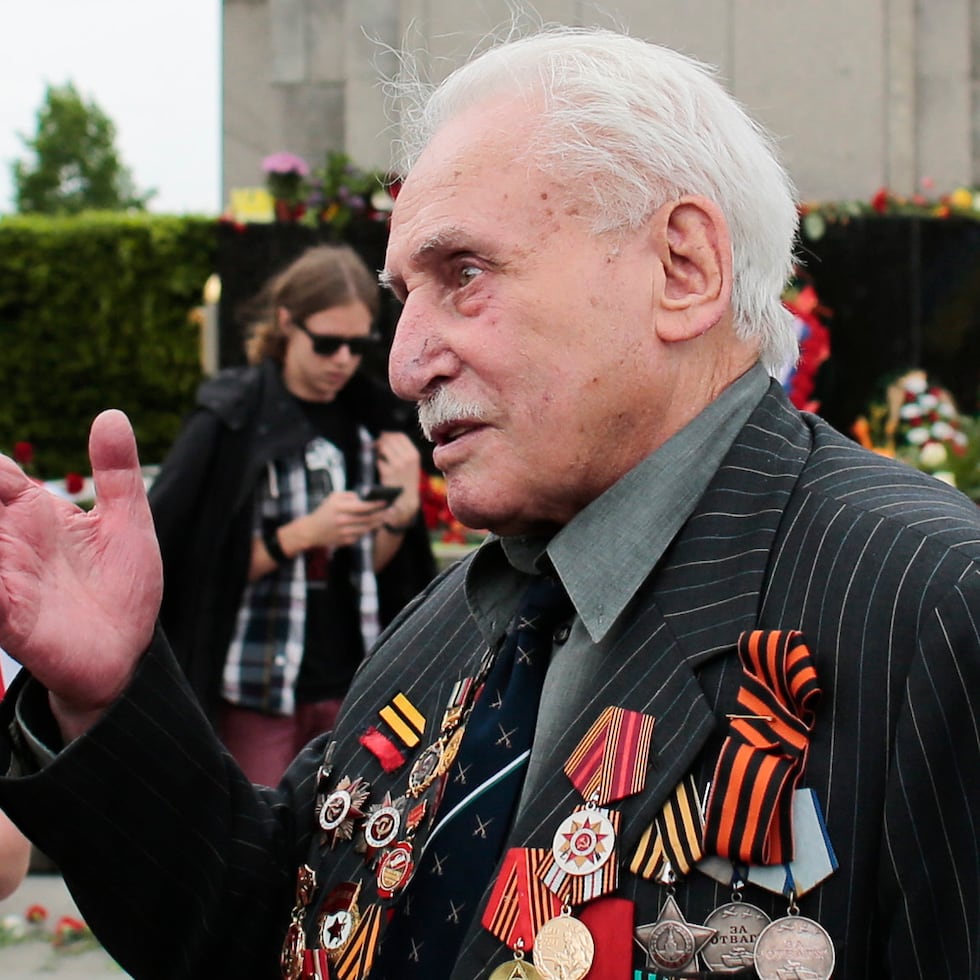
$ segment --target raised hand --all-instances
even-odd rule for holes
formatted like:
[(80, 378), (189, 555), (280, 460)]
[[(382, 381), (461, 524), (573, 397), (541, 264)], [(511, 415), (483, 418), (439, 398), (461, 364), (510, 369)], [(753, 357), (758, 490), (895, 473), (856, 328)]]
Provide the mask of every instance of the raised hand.
[(67, 739), (87, 729), (126, 686), (137, 660), (151, 638), (162, 595), (162, 568), (131, 427), (124, 413), (112, 410), (99, 414), (91, 428), (89, 447), (97, 503), (88, 513), (32, 482), (10, 459), (0, 456), (0, 645), (25, 666), (50, 692), (51, 706)]

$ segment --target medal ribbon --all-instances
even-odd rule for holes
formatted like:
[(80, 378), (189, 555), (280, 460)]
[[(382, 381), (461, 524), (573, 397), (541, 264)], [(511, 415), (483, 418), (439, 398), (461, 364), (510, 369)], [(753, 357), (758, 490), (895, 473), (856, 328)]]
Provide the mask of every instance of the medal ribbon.
[(744, 674), (737, 699), (746, 716), (733, 716), (714, 773), (705, 814), (705, 851), (725, 857), (736, 863), (771, 865), (793, 860), (792, 795), (804, 767), (813, 721), (813, 707), (821, 692), (810, 652), (799, 631), (758, 630), (741, 634), (737, 646)]
[(337, 980), (360, 980), (368, 975), (373, 965), (382, 921), (382, 908), (378, 905), (370, 905), (354, 929), (348, 944), (338, 958), (334, 966), (334, 972)]
[(537, 870), (551, 854), (545, 849), (512, 848), (507, 853), (482, 918), (481, 924), (511, 949), (515, 949), (519, 940), (523, 940), (523, 949), (527, 951), (533, 949), (534, 938), (543, 924), (558, 915), (561, 910), (561, 900), (541, 881)]
[(693, 776), (689, 776), (678, 785), (660, 812), (647, 828), (639, 842), (629, 865), (631, 871), (646, 879), (664, 881), (671, 871), (679, 877), (687, 875), (703, 855), (702, 844), (704, 830), (700, 800)]
[(649, 750), (654, 724), (653, 716), (615, 706), (608, 706), (602, 712), (564, 765), (564, 771), (585, 801), (602, 805), (640, 792), (645, 784)]

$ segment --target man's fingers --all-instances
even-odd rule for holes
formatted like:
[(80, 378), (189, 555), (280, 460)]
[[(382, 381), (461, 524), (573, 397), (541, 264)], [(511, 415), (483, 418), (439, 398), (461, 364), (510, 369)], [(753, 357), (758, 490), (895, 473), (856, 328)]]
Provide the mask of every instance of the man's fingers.
[(7, 504), (25, 490), (32, 486), (33, 482), (12, 459), (0, 455), (0, 504)]

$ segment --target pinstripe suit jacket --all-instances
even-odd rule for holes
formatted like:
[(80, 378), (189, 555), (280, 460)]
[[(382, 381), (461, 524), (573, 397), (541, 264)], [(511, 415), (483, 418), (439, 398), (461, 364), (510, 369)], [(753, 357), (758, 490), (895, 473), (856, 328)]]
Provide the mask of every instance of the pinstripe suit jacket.
[[(702, 786), (711, 774), (740, 678), (734, 644), (742, 631), (757, 627), (801, 630), (813, 654), (823, 691), (803, 782), (819, 796), (840, 868), (800, 902), (801, 912), (820, 922), (835, 940), (836, 978), (905, 977), (980, 978), (980, 720), (980, 524), (974, 504), (928, 476), (861, 450), (818, 419), (796, 413), (773, 385), (739, 436), (698, 506), (615, 630), (588, 700), (567, 706), (567, 733), (555, 760), (554, 775), (526, 803), (508, 845), (548, 847), (557, 825), (580, 801), (560, 766), (603, 707), (614, 704), (655, 716), (651, 767), (644, 792), (622, 802), (621, 855), (626, 856), (676, 784), (692, 770)], [(219, 748), (184, 687), (162, 639), (147, 654), (128, 692), (90, 733), (74, 743), (40, 774), (0, 780), (0, 802), (62, 868), (84, 915), (121, 963), (137, 977), (272, 977), (292, 898), (294, 867), (315, 853), (321, 898), (333, 883), (361, 875), (364, 861), (348, 845), (310, 853), (314, 778), (327, 739), (318, 740), (297, 760), (279, 789), (253, 791)], [(402, 691), (437, 725), (453, 681), (472, 673), (485, 648), (462, 599), (463, 566), (438, 579), (394, 624), (355, 678), (336, 731), (334, 781), (345, 775), (369, 779), (373, 802), (404, 787), (405, 768), (387, 776), (357, 738), (396, 692)], [(507, 953), (476, 921), (452, 972), (453, 980), (485, 978)], [(710, 879), (696, 872), (680, 883), (675, 896), (687, 919), (699, 922), (730, 895)], [(656, 920), (664, 890), (621, 870), (619, 894), (635, 902), (635, 925)], [(786, 900), (751, 887), (744, 897), (776, 918), (785, 913)], [(29, 684), (20, 703), (25, 714), (36, 708)]]

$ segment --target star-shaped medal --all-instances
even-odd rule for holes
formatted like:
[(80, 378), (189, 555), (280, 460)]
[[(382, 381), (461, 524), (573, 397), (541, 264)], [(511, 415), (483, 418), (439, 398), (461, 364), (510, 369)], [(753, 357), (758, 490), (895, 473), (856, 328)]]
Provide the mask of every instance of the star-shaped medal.
[(317, 816), (319, 826), (323, 832), (323, 843), (329, 843), (332, 850), (338, 840), (350, 840), (353, 834), (355, 821), (365, 816), (361, 808), (369, 795), (370, 787), (360, 776), (351, 782), (350, 777), (344, 776), (333, 791), (327, 796), (319, 808)]
[(636, 942), (644, 949), (647, 959), (646, 965), (648, 970), (682, 970), (692, 963), (699, 951), (717, 935), (717, 930), (685, 921), (672, 895), (668, 896), (656, 922), (637, 927), (635, 931)]

